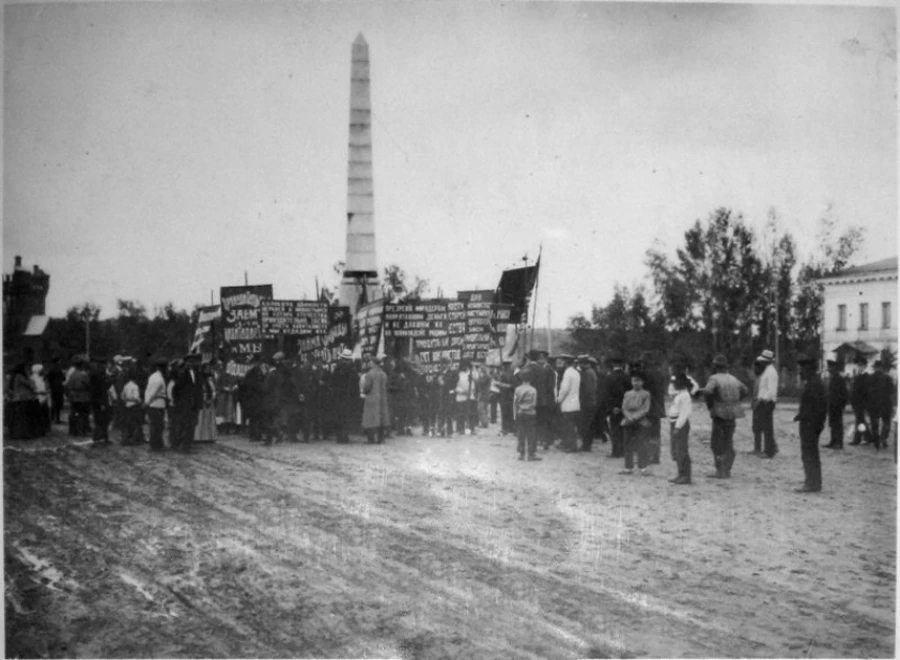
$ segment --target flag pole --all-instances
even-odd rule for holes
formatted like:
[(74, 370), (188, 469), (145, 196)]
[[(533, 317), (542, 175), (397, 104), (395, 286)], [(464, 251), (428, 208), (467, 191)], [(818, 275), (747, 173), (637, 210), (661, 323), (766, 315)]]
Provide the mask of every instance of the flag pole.
[[(539, 255), (536, 262), (536, 273), (534, 297), (534, 310), (532, 316), (532, 323), (529, 344), (529, 349), (533, 349), (534, 332), (536, 317), (540, 274), (539, 269), (542, 250), (542, 243), (539, 248)], [(526, 317), (526, 323), (527, 321), (527, 315)]]

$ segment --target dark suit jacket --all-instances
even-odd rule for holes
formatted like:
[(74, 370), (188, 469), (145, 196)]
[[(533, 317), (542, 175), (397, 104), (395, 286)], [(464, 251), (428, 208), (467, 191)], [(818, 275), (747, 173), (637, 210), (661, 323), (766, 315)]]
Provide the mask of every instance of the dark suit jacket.
[(203, 378), (199, 372), (194, 372), (192, 379), (191, 369), (184, 369), (176, 378), (173, 388), (173, 407), (177, 410), (183, 412), (199, 412), (203, 407), (203, 402), (204, 398), (203, 393)]

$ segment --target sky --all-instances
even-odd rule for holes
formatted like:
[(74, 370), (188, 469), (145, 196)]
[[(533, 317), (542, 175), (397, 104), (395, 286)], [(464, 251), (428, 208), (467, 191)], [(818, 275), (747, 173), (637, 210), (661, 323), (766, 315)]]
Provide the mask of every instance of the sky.
[(103, 317), (116, 314), (116, 299), (138, 300), (150, 310), (169, 301), (184, 309), (218, 300), (219, 286), (272, 283), (277, 299), (313, 298), (316, 284), (337, 285), (333, 264), (344, 259), (351, 43), (360, 31), (368, 42), (371, 60), (376, 254), (380, 268), (395, 262), (410, 274), (431, 280), (431, 293), (496, 287), (502, 270), (542, 254), (537, 323), (564, 327), (569, 316), (609, 302), (616, 282), (632, 287), (646, 280), (645, 252), (655, 244), (673, 255), (691, 224), (725, 205), (760, 230), (771, 207), (799, 242), (801, 259), (812, 253), (817, 221), (829, 207), (844, 226), (862, 225), (868, 233), (856, 264), (894, 256), (898, 247), (896, 15), (892, 7), (640, 3), (376, 2), (196, 2), (7, 4), (4, 11), (3, 128), (3, 266), (11, 273), (15, 254), (52, 275), (46, 311), (54, 317), (87, 300), (101, 306)]

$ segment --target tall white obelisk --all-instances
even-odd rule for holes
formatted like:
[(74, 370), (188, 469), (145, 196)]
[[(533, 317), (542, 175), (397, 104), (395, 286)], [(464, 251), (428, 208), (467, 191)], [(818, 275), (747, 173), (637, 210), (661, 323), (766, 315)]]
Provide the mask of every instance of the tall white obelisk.
[(361, 32), (353, 42), (352, 51), (349, 140), (347, 228), (345, 268), (340, 288), (340, 304), (349, 307), (352, 315), (363, 302), (371, 302), (381, 297), (375, 249), (371, 117), (369, 58), (368, 45)]

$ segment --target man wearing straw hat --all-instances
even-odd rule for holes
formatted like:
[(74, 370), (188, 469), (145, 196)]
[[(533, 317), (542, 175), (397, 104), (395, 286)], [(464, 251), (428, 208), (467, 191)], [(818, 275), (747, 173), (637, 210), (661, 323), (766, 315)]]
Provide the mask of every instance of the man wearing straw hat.
[(756, 402), (753, 411), (754, 454), (763, 455), (767, 458), (773, 458), (778, 451), (774, 435), (774, 411), (777, 399), (778, 375), (773, 363), (774, 355), (771, 350), (765, 349), (756, 360), (764, 368), (758, 380), (756, 396)]

